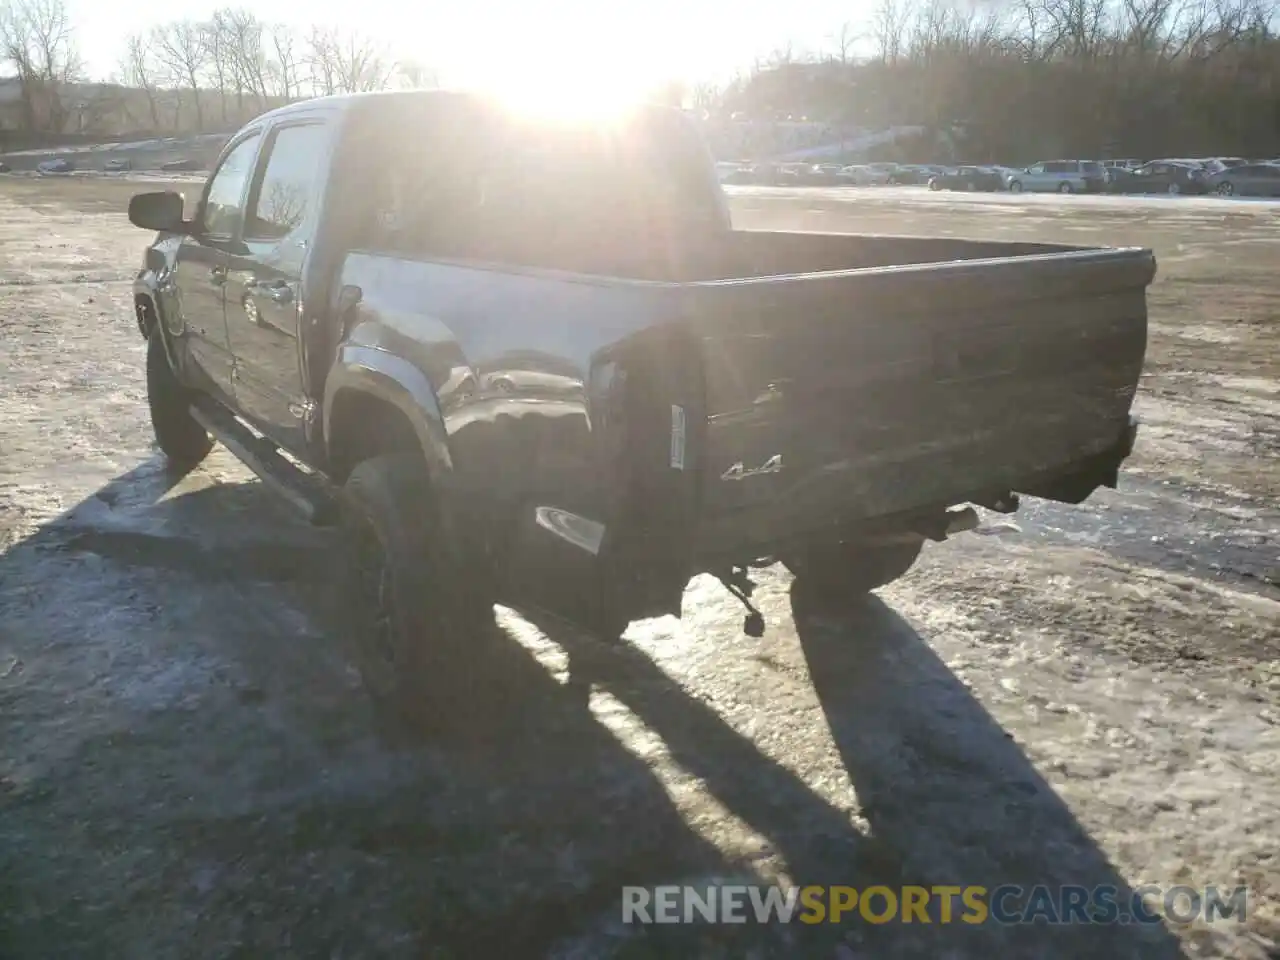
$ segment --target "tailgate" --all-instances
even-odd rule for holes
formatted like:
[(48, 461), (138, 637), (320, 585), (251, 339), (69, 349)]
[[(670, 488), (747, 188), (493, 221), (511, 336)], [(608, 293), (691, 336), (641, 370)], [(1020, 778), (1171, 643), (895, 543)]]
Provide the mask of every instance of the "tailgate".
[(1113, 446), (1124, 431), (1145, 355), (1147, 289), (1156, 266), (1148, 249), (1073, 251), (1030, 256), (694, 284), (687, 287), (687, 317), (704, 351), (708, 424), (704, 454), (703, 512), (713, 519), (809, 525), (877, 516), (937, 503), (956, 503), (994, 488), (1015, 489), (1035, 475), (1061, 468)]

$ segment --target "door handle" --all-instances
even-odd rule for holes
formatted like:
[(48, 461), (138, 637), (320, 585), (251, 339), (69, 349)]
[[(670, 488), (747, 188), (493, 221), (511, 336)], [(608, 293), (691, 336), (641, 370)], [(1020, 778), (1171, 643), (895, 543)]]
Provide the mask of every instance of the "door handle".
[(263, 283), (254, 283), (250, 285), (250, 291), (253, 295), (265, 298), (276, 304), (287, 304), (293, 301), (293, 286), (286, 281), (280, 280)]

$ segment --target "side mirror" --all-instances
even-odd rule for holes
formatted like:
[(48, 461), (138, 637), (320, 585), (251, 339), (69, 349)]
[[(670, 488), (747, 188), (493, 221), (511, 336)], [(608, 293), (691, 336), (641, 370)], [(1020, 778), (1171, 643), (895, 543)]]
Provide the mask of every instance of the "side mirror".
[(130, 222), (140, 228), (161, 232), (185, 233), (189, 231), (191, 224), (183, 219), (184, 202), (182, 194), (171, 191), (161, 191), (138, 194), (130, 199), (128, 214)]

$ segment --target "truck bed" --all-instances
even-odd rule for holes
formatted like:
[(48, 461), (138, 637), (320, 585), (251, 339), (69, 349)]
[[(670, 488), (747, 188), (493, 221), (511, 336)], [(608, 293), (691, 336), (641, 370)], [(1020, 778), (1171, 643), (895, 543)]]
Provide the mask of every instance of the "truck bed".
[(1147, 319), (1144, 293), (1156, 270), (1152, 253), (1141, 249), (1097, 249), (939, 239), (735, 232), (714, 258), (703, 260), (704, 277), (681, 284), (682, 315), (699, 342), (705, 374), (707, 428), (703, 481), (704, 524), (710, 539), (746, 525), (763, 543), (823, 523), (853, 522), (1015, 490), (1071, 498), (1107, 479), (1091, 466), (1124, 441), (1145, 352)]
[[(674, 405), (690, 414), (682, 476), (696, 480), (696, 536), (708, 552), (743, 554), (821, 529), (1019, 492), (1077, 501), (1113, 478), (1129, 432), (1129, 412), (1143, 364), (1147, 324), (1145, 291), (1156, 271), (1151, 251), (941, 239), (724, 231), (666, 259), (682, 276), (641, 255), (627, 271), (605, 243), (595, 246), (589, 265), (562, 247), (539, 263), (444, 262), (355, 253), (347, 256), (340, 281), (365, 291), (354, 340), (420, 360), (438, 394), (461, 489), (484, 492), (479, 504), (533, 502), (609, 523), (617, 479), (594, 463), (592, 434), (614, 421), (586, 410), (585, 399), (605, 389), (592, 371), (650, 331), (694, 356), (650, 355), (642, 375), (649, 383), (638, 463), (665, 465)], [(475, 379), (476, 389), (449, 388)]]
[(685, 266), (682, 281), (747, 279), (900, 266), (914, 266), (986, 259), (1015, 258), (1078, 251), (1082, 248), (1042, 243), (985, 241), (973, 239), (733, 230), (688, 250), (679, 262)]

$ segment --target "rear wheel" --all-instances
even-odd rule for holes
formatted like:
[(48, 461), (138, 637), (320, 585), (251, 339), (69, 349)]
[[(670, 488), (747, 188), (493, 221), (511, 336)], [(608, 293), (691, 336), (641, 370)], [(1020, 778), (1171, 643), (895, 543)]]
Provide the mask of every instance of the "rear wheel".
[(1065, 181), (1059, 185), (1058, 191), (1062, 194), (1069, 194), (1073, 193), (1073, 188), (1070, 182)]
[(1168, 183), (1167, 191), (1169, 195), (1179, 195), (1181, 192), (1181, 187), (1176, 181)]
[(149, 411), (155, 437), (158, 445), (172, 465), (184, 469), (194, 467), (206, 457), (212, 448), (214, 441), (190, 413), (190, 405), (196, 394), (180, 382), (170, 364), (163, 340), (163, 334), (157, 329), (153, 329), (148, 341), (146, 372)]
[(855, 599), (904, 575), (912, 566), (922, 550), (923, 540), (915, 538), (896, 542), (871, 544), (855, 541), (813, 543), (784, 555), (781, 559), (803, 585), (828, 599)]
[(1231, 196), (1235, 193), (1234, 186), (1230, 181), (1224, 181), (1217, 186), (1217, 193), (1222, 196)]
[(342, 491), (342, 507), (344, 623), (365, 687), (389, 732), (420, 732), (427, 726), (435, 727), (466, 709), (478, 692), (473, 682), (483, 657), (478, 641), (492, 608), (481, 603), (482, 593), (469, 582), (441, 525), (421, 457), (415, 454), (386, 454), (363, 461), (353, 469)]

